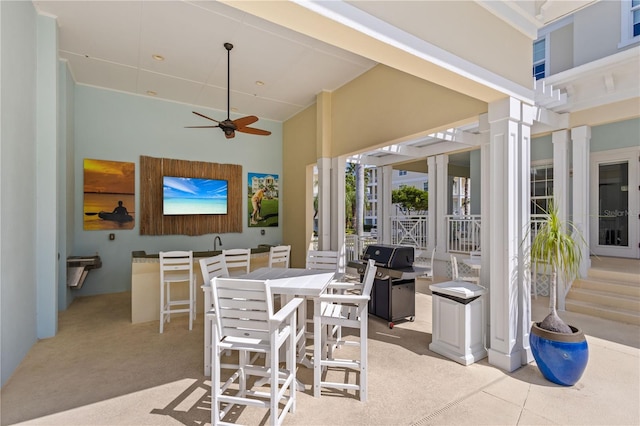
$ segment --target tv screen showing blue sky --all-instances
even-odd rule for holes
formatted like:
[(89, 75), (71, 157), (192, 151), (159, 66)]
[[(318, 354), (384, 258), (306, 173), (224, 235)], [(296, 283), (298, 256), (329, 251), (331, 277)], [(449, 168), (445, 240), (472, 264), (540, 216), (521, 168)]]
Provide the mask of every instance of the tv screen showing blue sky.
[(192, 178), (163, 176), (163, 215), (215, 214), (227, 214), (228, 184), (226, 180)]

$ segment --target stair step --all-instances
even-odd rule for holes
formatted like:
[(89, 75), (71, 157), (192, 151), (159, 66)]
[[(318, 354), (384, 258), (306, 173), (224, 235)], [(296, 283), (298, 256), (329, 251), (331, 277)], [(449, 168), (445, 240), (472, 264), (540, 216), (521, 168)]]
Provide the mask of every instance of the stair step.
[(574, 282), (571, 288), (576, 288), (601, 291), (611, 294), (613, 294), (640, 297), (640, 283), (636, 284), (631, 282), (614, 280), (609, 278), (599, 278), (592, 277), (588, 278), (582, 278), (575, 281)]
[(640, 325), (640, 312), (618, 308), (608, 307), (588, 302), (573, 300), (566, 300), (565, 307), (567, 311), (580, 313), (588, 315), (636, 325)]
[(606, 269), (594, 268), (590, 268), (588, 271), (588, 278), (618, 282), (623, 282), (633, 284), (640, 286), (640, 274), (635, 272)]
[(573, 285), (567, 296), (567, 300), (575, 300), (592, 303), (596, 305), (601, 305), (604, 307), (610, 307), (623, 309), (633, 311), (640, 313), (640, 295), (638, 296), (623, 294), (615, 294), (605, 290), (598, 290), (582, 288), (574, 288)]

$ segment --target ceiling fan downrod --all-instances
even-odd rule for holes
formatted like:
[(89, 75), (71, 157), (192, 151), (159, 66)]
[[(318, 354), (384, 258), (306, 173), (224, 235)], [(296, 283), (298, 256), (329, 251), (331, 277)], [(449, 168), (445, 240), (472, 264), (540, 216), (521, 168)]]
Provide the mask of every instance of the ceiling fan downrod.
[(224, 46), (227, 51), (228, 55), (227, 66), (227, 90), (227, 120), (230, 120), (230, 52), (233, 48), (233, 44), (226, 42), (225, 41)]

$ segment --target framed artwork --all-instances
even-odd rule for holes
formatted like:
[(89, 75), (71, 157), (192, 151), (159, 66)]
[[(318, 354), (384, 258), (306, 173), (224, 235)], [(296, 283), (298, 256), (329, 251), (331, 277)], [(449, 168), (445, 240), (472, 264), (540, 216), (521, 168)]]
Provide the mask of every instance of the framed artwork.
[(135, 224), (135, 163), (99, 160), (93, 159), (84, 159), (84, 193), (83, 216), (84, 230), (98, 230), (133, 229)]
[(249, 227), (278, 227), (279, 198), (278, 193), (278, 175), (270, 174), (252, 173), (248, 173), (248, 201)]

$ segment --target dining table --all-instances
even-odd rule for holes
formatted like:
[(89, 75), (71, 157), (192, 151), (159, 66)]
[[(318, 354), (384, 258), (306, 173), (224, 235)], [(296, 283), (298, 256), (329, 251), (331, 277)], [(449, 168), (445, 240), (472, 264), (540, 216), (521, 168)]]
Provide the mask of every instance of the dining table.
[(482, 265), (482, 261), (481, 257), (476, 256), (472, 256), (472, 257), (464, 259), (461, 259), (461, 261), (472, 269), (475, 270), (480, 270)]
[[(308, 367), (313, 366), (306, 355), (306, 299), (315, 299), (325, 292), (330, 283), (340, 278), (342, 274), (331, 271), (306, 269), (302, 268), (262, 267), (248, 273), (231, 277), (234, 278), (256, 280), (268, 280), (273, 294), (279, 294), (282, 298), (282, 306), (293, 297), (304, 297), (305, 301), (301, 306), (299, 314), (298, 329), (296, 333), (296, 340), (298, 351), (298, 362)], [(211, 330), (212, 322), (205, 319), (204, 341), (205, 345), (204, 366), (205, 375), (211, 376), (211, 349)], [(211, 283), (205, 283), (202, 287), (204, 294), (205, 312), (214, 309), (211, 288)], [(304, 387), (299, 387), (298, 390), (304, 390)]]

